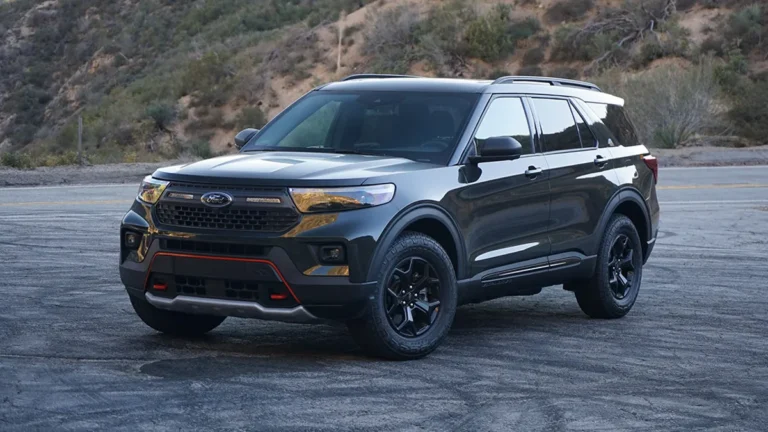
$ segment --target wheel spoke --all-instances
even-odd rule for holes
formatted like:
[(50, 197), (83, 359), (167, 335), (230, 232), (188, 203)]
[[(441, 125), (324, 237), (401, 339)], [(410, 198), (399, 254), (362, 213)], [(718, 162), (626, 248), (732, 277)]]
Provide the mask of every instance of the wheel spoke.
[(618, 273), (617, 278), (618, 284), (622, 294), (625, 294), (629, 286), (629, 281), (622, 273)]
[(400, 335), (407, 337), (416, 337), (427, 332), (435, 322), (440, 310), (440, 280), (438, 274), (428, 261), (419, 257), (407, 257), (395, 266), (384, 299), (384, 305), (389, 323)]
[(633, 259), (634, 250), (633, 249), (629, 249), (628, 253), (620, 260), (618, 264), (621, 269), (627, 269), (634, 270)]
[(400, 302), (394, 301), (388, 309), (387, 311), (388, 317), (389, 315), (391, 319), (392, 318), (392, 314), (398, 309), (396, 308), (402, 304), (398, 303)]
[(408, 324), (413, 322), (413, 318), (411, 313), (410, 308), (403, 306), (403, 320), (396, 327), (396, 331), (401, 331), (405, 329), (405, 328)]
[(436, 300), (432, 302), (428, 302), (421, 300), (414, 302), (414, 310), (417, 310), (429, 316), (433, 312), (436, 307), (440, 305), (440, 301)]

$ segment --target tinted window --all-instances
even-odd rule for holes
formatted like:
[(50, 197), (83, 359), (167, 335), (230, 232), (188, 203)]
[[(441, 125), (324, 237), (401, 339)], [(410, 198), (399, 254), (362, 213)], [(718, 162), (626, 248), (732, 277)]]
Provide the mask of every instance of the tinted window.
[(597, 141), (581, 115), (575, 108), (571, 105), (572, 113), (576, 121), (577, 127), (581, 141), (582, 147), (586, 148), (593, 147), (597, 147)]
[(587, 103), (592, 110), (601, 120), (614, 136), (618, 142), (614, 143), (616, 145), (630, 146), (639, 145), (639, 141), (634, 127), (632, 123), (629, 119), (623, 107), (616, 105), (612, 105), (596, 103)]
[(507, 136), (512, 137), (521, 143), (523, 150), (523, 154), (529, 154), (533, 152), (532, 138), (529, 126), (522, 102), (520, 98), (497, 98), (491, 102), (478, 128), (475, 138), (476, 141), (481, 141), (491, 137)]
[(553, 151), (576, 149), (582, 148), (578, 129), (573, 116), (569, 102), (567, 100), (534, 98), (532, 100), (542, 128), (542, 137), (544, 145), (544, 150), (548, 152)]
[(318, 91), (310, 94), (292, 106), (280, 116), (268, 124), (261, 133), (244, 147), (243, 151), (276, 150), (322, 152), (353, 152), (366, 154), (395, 156), (433, 163), (446, 164), (453, 152), (459, 137), (478, 98), (476, 94), (431, 93), (409, 92), (340, 92)]

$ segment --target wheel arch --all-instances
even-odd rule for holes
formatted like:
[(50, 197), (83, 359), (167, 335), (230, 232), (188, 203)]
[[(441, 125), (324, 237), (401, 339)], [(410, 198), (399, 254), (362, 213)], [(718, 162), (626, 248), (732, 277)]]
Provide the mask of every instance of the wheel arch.
[(369, 265), (366, 281), (371, 281), (372, 275), (376, 274), (376, 266), (382, 259), (396, 239), (404, 232), (409, 231), (419, 232), (429, 236), (437, 241), (446, 252), (451, 260), (458, 281), (464, 277), (466, 269), (465, 256), (465, 245), (454, 220), (443, 208), (436, 204), (428, 203), (420, 203), (402, 210), (387, 226), (377, 243), (376, 249)]
[(641, 240), (643, 251), (645, 257), (649, 246), (649, 240), (652, 238), (650, 213), (647, 205), (640, 192), (633, 188), (623, 188), (615, 193), (609, 202), (600, 220), (598, 242), (594, 245), (596, 250), (610, 220), (615, 214), (621, 214), (629, 218), (635, 226), (637, 230)]

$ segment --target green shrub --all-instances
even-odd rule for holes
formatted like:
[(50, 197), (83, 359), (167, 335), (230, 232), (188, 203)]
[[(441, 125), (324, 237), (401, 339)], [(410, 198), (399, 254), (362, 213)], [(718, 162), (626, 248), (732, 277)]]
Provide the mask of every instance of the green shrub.
[(542, 29), (541, 24), (535, 17), (528, 17), (520, 20), (513, 20), (509, 25), (507, 30), (511, 39), (515, 42), (530, 38), (536, 35)]
[(165, 102), (155, 102), (148, 106), (145, 111), (146, 116), (152, 120), (157, 128), (161, 130), (166, 130), (171, 123), (175, 120), (177, 114), (175, 106)]
[(564, 66), (558, 66), (553, 69), (550, 73), (553, 77), (556, 77), (570, 79), (579, 79), (581, 74), (578, 70), (572, 67)]
[(547, 23), (552, 24), (556, 24), (564, 22), (572, 22), (577, 21), (593, 8), (594, 4), (594, 0), (560, 0), (552, 5), (545, 13), (544, 17)]
[(745, 80), (739, 88), (730, 93), (730, 97), (732, 108), (728, 111), (727, 116), (734, 126), (735, 130), (738, 135), (749, 139), (761, 144), (768, 144), (768, 104), (765, 103), (768, 98), (768, 80), (759, 80), (757, 81)]
[(626, 77), (615, 71), (605, 73), (593, 80), (605, 90), (624, 98), (626, 102), (626, 108), (637, 127), (642, 142), (651, 147), (677, 147), (691, 140), (696, 134), (719, 133), (724, 130), (724, 124), (720, 114), (722, 104), (718, 98), (719, 92), (715, 78), (715, 61), (710, 58), (704, 58), (700, 63), (685, 69), (671, 65), (662, 66), (639, 74)]
[(504, 57), (513, 53), (515, 41), (508, 30), (510, 27), (510, 20), (509, 15), (512, 9), (507, 5), (499, 4), (491, 11), (485, 15), (477, 17), (469, 22), (464, 34), (464, 41), (466, 45), (466, 55), (470, 57), (477, 58), (488, 62), (492, 62)]
[(544, 53), (544, 49), (540, 47), (534, 47), (525, 52), (522, 58), (522, 64), (526, 66), (537, 65), (541, 63), (544, 59), (545, 54)]
[(0, 155), (0, 165), (8, 166), (9, 167), (19, 169), (30, 169), (36, 167), (31, 157), (28, 153), (20, 152), (7, 152)]
[(209, 144), (208, 140), (202, 139), (196, 139), (187, 144), (187, 146), (189, 153), (194, 156), (202, 159), (206, 159), (211, 158), (213, 154)]
[(242, 109), (235, 119), (235, 127), (239, 130), (247, 128), (254, 128), (261, 129), (266, 124), (267, 120), (263, 111), (258, 107), (247, 107)]
[(369, 12), (368, 19), (370, 24), (364, 35), (364, 42), (362, 48), (362, 53), (372, 59), (370, 65), (371, 72), (382, 73), (406, 73), (414, 59), (415, 47), (417, 40), (417, 29), (419, 22), (418, 14), (413, 10), (411, 5), (401, 5), (380, 13)]
[(488, 79), (494, 80), (498, 78), (510, 75), (512, 75), (508, 70), (500, 68), (495, 68), (490, 71), (490, 72), (484, 77)]
[(518, 69), (516, 75), (527, 76), (545, 76), (542, 70), (539, 66), (536, 65), (532, 66), (524, 66)]
[(739, 41), (739, 45), (744, 52), (748, 52), (762, 43), (763, 38), (768, 34), (768, 8), (759, 4), (754, 4), (732, 13), (728, 19), (725, 31), (726, 40)]

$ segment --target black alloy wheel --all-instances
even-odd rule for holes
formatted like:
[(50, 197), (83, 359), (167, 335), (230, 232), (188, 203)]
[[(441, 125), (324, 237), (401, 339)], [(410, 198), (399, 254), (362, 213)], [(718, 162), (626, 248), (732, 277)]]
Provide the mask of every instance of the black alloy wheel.
[(620, 300), (625, 298), (632, 289), (635, 275), (634, 255), (635, 251), (627, 235), (621, 234), (615, 240), (611, 248), (608, 263), (608, 279), (611, 290), (615, 298)]
[(440, 281), (436, 271), (425, 259), (417, 257), (409, 257), (399, 262), (392, 273), (387, 288), (387, 294), (384, 298), (386, 312), (389, 323), (398, 334), (407, 337), (417, 337), (428, 331), (436, 321), (440, 311)]
[(630, 311), (634, 304), (638, 295), (642, 279), (643, 265), (643, 247), (637, 230), (631, 220), (624, 215), (618, 213), (610, 219), (599, 247), (595, 272), (589, 279), (572, 281), (566, 284), (566, 289), (574, 292), (580, 308), (590, 317), (607, 319), (623, 317)]

